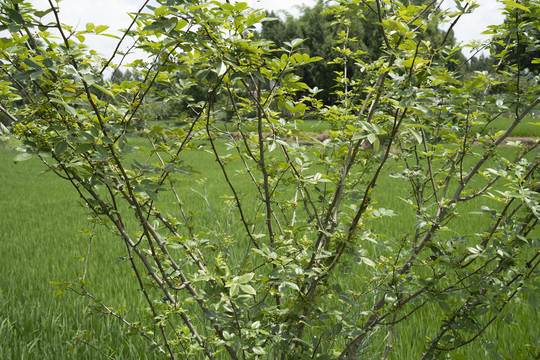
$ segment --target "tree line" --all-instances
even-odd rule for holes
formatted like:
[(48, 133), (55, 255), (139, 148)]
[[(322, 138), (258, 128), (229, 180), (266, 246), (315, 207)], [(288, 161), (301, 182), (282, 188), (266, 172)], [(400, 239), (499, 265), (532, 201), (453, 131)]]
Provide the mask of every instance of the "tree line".
[[(327, 105), (334, 104), (340, 101), (340, 90), (335, 81), (336, 76), (346, 77), (360, 82), (363, 75), (355, 63), (355, 58), (360, 56), (367, 62), (376, 60), (381, 56), (383, 35), (375, 9), (364, 13), (363, 16), (344, 19), (343, 15), (339, 15), (339, 5), (330, 6), (319, 0), (313, 7), (302, 6), (299, 17), (294, 17), (284, 11), (283, 16), (271, 11), (267, 20), (262, 23), (260, 30), (254, 32), (256, 37), (274, 42), (277, 49), (283, 49), (285, 44), (297, 39), (304, 39), (298, 49), (314, 58), (325, 59), (310, 63), (296, 70), (296, 74), (310, 87), (317, 89), (317, 97)], [(445, 62), (448, 68), (466, 77), (477, 71), (493, 72), (495, 67), (503, 65), (508, 68), (518, 65), (522, 71), (538, 74), (540, 68), (540, 30), (534, 26), (533, 22), (540, 14), (540, 6), (533, 1), (527, 0), (524, 5), (529, 11), (520, 10), (523, 22), (520, 30), (521, 38), (509, 49), (504, 48), (508, 38), (518, 30), (511, 28), (514, 19), (507, 18), (515, 14), (509, 14), (501, 26), (508, 28), (509, 33), (506, 38), (497, 37), (496, 32), (492, 28), (494, 47), (491, 53), (485, 53), (466, 59), (460, 49), (444, 56), (438, 53), (437, 60)], [(207, 95), (200, 84), (193, 83), (172, 99), (167, 95), (177, 87), (176, 82), (191, 82), (187, 73), (177, 73), (174, 81), (169, 83), (170, 90), (163, 85), (157, 85), (147, 106), (146, 115), (141, 117), (138, 123), (142, 127), (146, 120), (182, 119), (196, 113), (197, 104), (204, 103)], [(424, 41), (431, 43), (439, 43), (445, 35), (450, 49), (456, 46), (456, 38), (451, 30), (447, 36), (445, 31), (439, 28), (438, 23), (432, 23), (426, 32)], [(140, 81), (142, 76), (137, 69), (127, 69), (116, 68), (109, 79), (116, 84), (125, 81)], [(218, 112), (219, 120), (230, 120), (230, 113)], [(0, 114), (0, 121), (6, 125), (11, 121), (4, 114)], [(413, 5), (420, 5), (432, 2), (427, 0), (413, 0)], [(340, 53), (340, 44), (347, 47), (347, 54)], [(497, 58), (504, 55), (503, 64), (497, 64)], [(502, 91), (497, 86), (491, 91)], [(348, 39), (340, 39), (345, 34)], [(167, 103), (162, 101), (168, 97)]]
[[(294, 17), (285, 12), (281, 13), (269, 12), (267, 20), (262, 23), (260, 30), (254, 32), (256, 38), (272, 41), (283, 54), (286, 44), (296, 39), (303, 39), (298, 49), (313, 58), (325, 59), (310, 63), (296, 70), (296, 75), (300, 78), (311, 88), (317, 89), (317, 98), (327, 105), (338, 103), (342, 95), (340, 86), (335, 81), (336, 76), (341, 76), (343, 81), (361, 83), (363, 74), (355, 64), (355, 58), (361, 56), (365, 62), (374, 61), (382, 55), (383, 32), (378, 24), (377, 11), (373, 9), (358, 17), (345, 17), (339, 14), (340, 6), (336, 5), (330, 6), (319, 0), (313, 7), (302, 6), (299, 17)], [(477, 71), (493, 72), (497, 64), (497, 57), (504, 54), (504, 66), (509, 67), (519, 64), (521, 69), (537, 74), (540, 69), (540, 64), (533, 60), (540, 57), (540, 31), (531, 23), (540, 13), (540, 5), (527, 1), (528, 11), (521, 11), (526, 22), (523, 26), (528, 29), (520, 42), (502, 54), (506, 39), (497, 37), (494, 32), (492, 40), (496, 45), (491, 53), (481, 53), (466, 60), (460, 49), (456, 50), (456, 40), (452, 30), (448, 34), (440, 28), (438, 23), (431, 23), (424, 35), (423, 41), (433, 44), (441, 42), (444, 36), (448, 36), (446, 40), (449, 49), (455, 49), (446, 54), (437, 54), (437, 61), (442, 61), (451, 70), (456, 70), (465, 78)], [(180, 95), (165, 104), (161, 102), (170, 92), (159, 86), (154, 94), (154, 102), (148, 106), (148, 119), (160, 120), (165, 119), (179, 119), (196, 113), (197, 105), (205, 101), (207, 95), (201, 85), (193, 83)], [(117, 83), (140, 79), (140, 76), (129, 70), (116, 69), (110, 80)], [(189, 81), (187, 74), (177, 73), (175, 81), (184, 82)], [(230, 113), (216, 112), (220, 120), (230, 120)], [(424, 5), (432, 1), (424, 0), (413, 0), (414, 5)], [(509, 27), (512, 19), (507, 18), (501, 26)], [(340, 52), (340, 46), (348, 48), (346, 53)], [(169, 86), (176, 87), (173, 81)], [(491, 91), (498, 91), (496, 86)], [(513, 30), (509, 28), (510, 36)]]

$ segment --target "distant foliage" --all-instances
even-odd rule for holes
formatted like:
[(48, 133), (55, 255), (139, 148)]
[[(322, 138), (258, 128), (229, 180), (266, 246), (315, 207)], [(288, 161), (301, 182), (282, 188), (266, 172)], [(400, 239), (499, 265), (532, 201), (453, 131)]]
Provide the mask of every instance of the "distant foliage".
[(494, 26), (489, 33), (493, 34), (495, 45), (493, 48), (493, 55), (502, 61), (503, 65), (508, 68), (518, 69), (520, 72), (529, 71), (538, 75), (540, 71), (540, 29), (537, 23), (540, 13), (540, 3), (536, 0), (524, 0), (514, 7), (505, 9), (506, 17), (504, 23), (500, 26)]
[[(272, 20), (263, 22), (260, 37), (274, 42), (279, 49), (285, 43), (297, 38), (305, 39), (301, 46), (301, 50), (312, 56), (318, 56), (325, 60), (310, 64), (298, 70), (298, 73), (309, 86), (320, 89), (318, 96), (325, 104), (330, 105), (339, 101), (340, 97), (336, 90), (336, 76), (343, 76), (343, 65), (346, 64), (349, 72), (345, 77), (360, 79), (365, 76), (355, 64), (355, 56), (360, 55), (363, 61), (375, 61), (382, 55), (384, 38), (382, 28), (378, 25), (379, 19), (375, 5), (364, 12), (360, 12), (348, 5), (342, 6), (328, 6), (321, 0), (313, 7), (302, 6), (300, 16), (296, 18), (289, 15), (282, 19), (284, 15), (273, 13), (268, 14)], [(438, 29), (439, 22), (436, 20), (431, 22), (429, 26), (422, 35), (424, 41), (428, 41), (435, 44), (441, 42), (446, 33)], [(452, 58), (464, 60), (463, 55), (458, 51)], [(418, 5), (429, 4), (427, 0), (418, 0), (413, 3)], [(455, 40), (451, 31), (447, 44), (454, 44)], [(454, 70), (458, 67), (454, 64), (448, 63)], [(344, 48), (348, 49), (346, 53), (339, 51)]]

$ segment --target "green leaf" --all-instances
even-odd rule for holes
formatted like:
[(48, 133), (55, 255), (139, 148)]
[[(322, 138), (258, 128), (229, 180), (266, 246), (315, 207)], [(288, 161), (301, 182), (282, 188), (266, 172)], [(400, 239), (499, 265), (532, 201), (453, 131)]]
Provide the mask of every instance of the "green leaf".
[(24, 20), (21, 14), (17, 11), (6, 7), (4, 9), (8, 16), (10, 20), (19, 25), (22, 25), (24, 22)]
[(376, 263), (372, 260), (366, 257), (361, 257), (362, 262), (371, 267), (375, 267), (376, 265)]
[(26, 58), (22, 60), (25, 64), (37, 70), (41, 70), (43, 68), (40, 65), (30, 59)]
[(44, 73), (43, 70), (38, 71), (34, 70), (28, 70), (17, 74), (17, 75), (14, 76), (15, 79), (20, 80), (24, 80), (29, 79), (33, 80), (37, 78), (43, 74)]
[(232, 339), (233, 337), (234, 339), (234, 334), (232, 333), (226, 332), (228, 331), (223, 331), (223, 336), (226, 341), (227, 339), (227, 341)]
[(284, 281), (279, 287), (281, 289), (283, 287), (289, 287), (293, 289), (293, 290), (300, 291), (300, 289), (297, 284), (288, 281)]
[(196, 75), (195, 75), (199, 81), (201, 81), (205, 79), (208, 75), (210, 73), (210, 69), (203, 69), (196, 73)]
[(399, 102), (399, 106), (405, 108), (411, 107), (414, 103), (414, 99), (413, 99), (410, 97), (405, 97)]
[(440, 301), (438, 303), (442, 310), (446, 313), (451, 313), (452, 311), (450, 307), (446, 302)]
[(248, 285), (239, 285), (242, 291), (243, 291), (248, 294), (252, 295), (256, 295), (256, 291), (252, 286)]
[(411, 133), (415, 138), (419, 145), (420, 144), (422, 143), (422, 138), (421, 134), (417, 130), (410, 128), (408, 128), (409, 133)]
[(249, 8), (248, 4), (245, 2), (236, 2), (234, 6), (234, 10), (240, 12), (245, 10)]
[(257, 22), (257, 18), (256, 14), (252, 12), (252, 13), (249, 14), (245, 22), (245, 25), (248, 27), (252, 25), (256, 22)]
[(175, 29), (178, 30), (180, 30), (184, 28), (188, 23), (186, 20), (181, 20), (177, 22), (176, 25)]
[(92, 144), (84, 143), (80, 145), (75, 149), (75, 153), (77, 154), (81, 154), (90, 150), (93, 148)]
[(238, 278), (235, 282), (239, 283), (240, 284), (244, 284), (250, 281), (251, 281), (255, 274), (253, 273), (248, 273), (238, 277)]
[(59, 156), (60, 155), (63, 153), (64, 153), (68, 146), (68, 143), (64, 140), (55, 145), (54, 151), (55, 155)]
[(41, 18), (45, 16), (54, 10), (53, 8), (48, 8), (47, 10), (41, 11), (35, 11), (34, 13), (36, 16)]
[(105, 136), (100, 139), (103, 143), (108, 144), (114, 144), (114, 141), (108, 137)]
[(100, 25), (95, 28), (95, 32), (96, 34), (100, 34), (101, 33), (109, 28), (109, 26), (104, 25)]
[(95, 84), (97, 82), (101, 80), (98, 76), (91, 74), (85, 74), (83, 77), (86, 82), (91, 86)]
[(227, 67), (225, 63), (223, 62), (219, 62), (216, 68), (216, 74), (217, 72), (218, 76), (222, 76), (227, 71)]
[(304, 39), (299, 38), (295, 38), (290, 42), (284, 42), (284, 46), (285, 45), (290, 48), (294, 48), (295, 47), (305, 41), (304, 40)]
[(107, 158), (109, 155), (108, 151), (103, 145), (99, 144), (97, 144), (96, 147), (96, 149), (101, 156), (105, 158)]
[(158, 17), (162, 16), (167, 11), (168, 7), (169, 6), (160, 6), (162, 7), (155, 8), (154, 11), (155, 16)]
[(526, 7), (525, 6), (514, 1), (508, 0), (503, 0), (502, 2), (508, 6), (510, 7), (519, 9), (530, 13), (530, 10)]
[(76, 109), (71, 106), (67, 104), (65, 104), (65, 108), (72, 116), (76, 116), (77, 114), (77, 113)]
[(239, 289), (239, 285), (235, 283), (234, 283), (230, 286), (229, 293), (230, 297), (234, 297), (237, 293), (238, 294)]
[(101, 34), (102, 36), (107, 37), (108, 37), (119, 40), (120, 38), (119, 36), (111, 34)]
[(423, 113), (427, 115), (433, 115), (433, 114), (430, 108), (422, 104), (417, 104), (415, 107), (421, 111)]
[(20, 153), (13, 159), (14, 163), (17, 163), (22, 162), (28, 160), (32, 157), (32, 154), (30, 153)]
[(342, 327), (343, 326), (341, 322), (339, 322), (335, 324), (332, 330), (332, 334), (335, 335), (339, 335), (341, 333)]
[(110, 91), (102, 86), (97, 84), (98, 83), (94, 83), (91, 85), (105, 94), (111, 97), (112, 98), (114, 98), (114, 94)]

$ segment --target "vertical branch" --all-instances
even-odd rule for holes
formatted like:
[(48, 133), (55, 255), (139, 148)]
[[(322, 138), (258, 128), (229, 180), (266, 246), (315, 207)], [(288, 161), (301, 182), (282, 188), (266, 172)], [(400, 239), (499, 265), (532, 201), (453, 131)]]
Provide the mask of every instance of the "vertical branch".
[[(206, 123), (206, 129), (212, 149), (212, 151), (215, 157), (216, 161), (219, 165), (222, 173), (229, 188), (232, 192), (237, 206), (240, 214), (242, 223), (251, 242), (256, 248), (260, 248), (258, 242), (253, 235), (249, 227), (247, 219), (245, 216), (242, 205), (235, 186), (233, 184), (230, 179), (227, 171), (223, 162), (220, 158), (219, 153), (215, 145), (214, 140), (211, 135), (210, 128), (210, 109), (208, 112)], [(213, 89), (209, 96), (208, 104), (213, 103), (217, 91), (227, 73), (226, 71), (225, 74), (220, 77), (216, 85)], [(210, 104), (208, 107), (210, 108)]]
[(272, 218), (271, 195), (268, 172), (266, 166), (264, 142), (263, 123), (263, 110), (261, 106), (261, 92), (262, 82), (258, 79), (256, 83), (257, 111), (257, 126), (258, 138), (259, 158), (258, 162), (259, 168), (263, 177), (263, 186), (264, 196), (263, 200), (266, 210), (266, 223), (270, 244), (274, 244), (274, 234), (272, 224)]
[[(394, 325), (390, 325), (387, 336), (385, 348), (381, 360), (387, 360), (390, 352), (393, 346), (393, 337), (395, 330)], [(392, 322), (394, 323), (396, 321), (397, 315), (398, 314), (394, 314)]]
[(516, 35), (516, 62), (517, 70), (516, 87), (517, 103), (515, 111), (515, 115), (517, 116), (519, 115), (519, 111), (521, 95), (521, 81), (520, 83), (521, 75), (520, 52), (521, 42), (519, 16), (519, 10), (515, 9), (515, 13)]

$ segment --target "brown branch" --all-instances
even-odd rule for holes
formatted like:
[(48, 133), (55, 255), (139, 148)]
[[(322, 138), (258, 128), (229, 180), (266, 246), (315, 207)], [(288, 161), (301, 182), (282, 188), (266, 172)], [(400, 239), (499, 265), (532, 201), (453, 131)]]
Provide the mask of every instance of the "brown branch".
[(448, 39), (451, 32), (460, 19), (466, 9), (469, 7), (470, 3), (467, 2), (463, 8), (463, 10), (456, 18), (452, 23), (448, 30), (447, 31), (439, 47), (441, 47), (445, 44)]
[(116, 47), (113, 52), (113, 53), (106, 63), (104, 65), (99, 73), (102, 75), (114, 58), (118, 52), (119, 49), (123, 41), (124, 41), (131, 29), (135, 24), (139, 15), (144, 9), (149, 2), (151, 0), (146, 0), (133, 18), (132, 21), (128, 27), (124, 32), (122, 37), (121, 38), (118, 42)]

